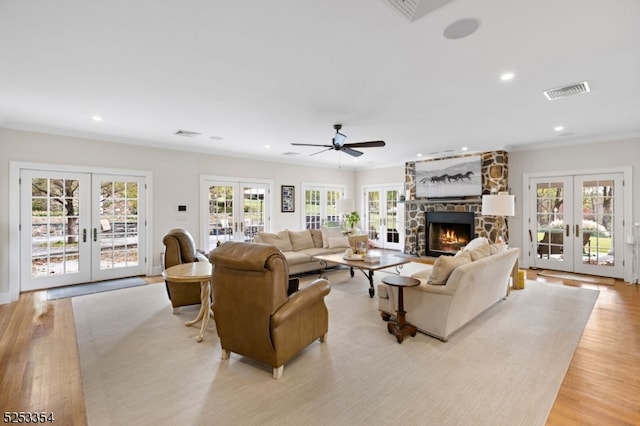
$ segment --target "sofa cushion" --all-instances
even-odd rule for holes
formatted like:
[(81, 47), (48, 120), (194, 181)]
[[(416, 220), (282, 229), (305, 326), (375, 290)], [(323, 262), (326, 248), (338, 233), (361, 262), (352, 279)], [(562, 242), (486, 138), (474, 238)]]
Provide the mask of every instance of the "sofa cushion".
[(255, 238), (255, 242), (264, 244), (268, 244), (276, 246), (280, 250), (284, 252), (292, 251), (293, 249), (290, 241), (289, 234), (288, 230), (285, 229), (276, 233), (259, 232)]
[(412, 278), (429, 280), (428, 279), (432, 271), (432, 268), (428, 268), (430, 269), (426, 269), (413, 273), (411, 276)]
[(299, 252), (307, 255), (311, 258), (310, 261), (314, 261), (316, 260), (312, 258), (315, 257), (313, 256), (330, 254), (331, 252), (330, 250), (322, 248), (311, 248), (307, 249), (304, 249)]
[(309, 230), (303, 230), (301, 231), (289, 231), (289, 237), (292, 247), (293, 251), (297, 251), (309, 248), (313, 248), (314, 244), (312, 236)]
[(301, 252), (290, 251), (288, 252), (283, 252), (283, 256), (284, 255), (289, 266), (301, 264), (305, 263), (309, 263), (311, 260), (309, 255)]
[(313, 241), (315, 249), (316, 248), (322, 248), (323, 246), (322, 234), (321, 230), (317, 229), (312, 229), (308, 230), (310, 231)]
[(328, 248), (348, 248), (350, 247), (349, 240), (348, 236), (340, 236), (342, 237), (338, 237), (328, 238)]
[(455, 268), (461, 265), (471, 262), (471, 258), (469, 253), (466, 251), (458, 256), (449, 256), (443, 255), (439, 257), (435, 261), (427, 282), (430, 284), (446, 284), (447, 280)]
[(343, 235), (341, 229), (337, 227), (324, 227), (324, 225), (321, 229), (323, 243), (323, 247), (325, 248), (329, 248), (329, 239), (332, 238), (342, 237)]

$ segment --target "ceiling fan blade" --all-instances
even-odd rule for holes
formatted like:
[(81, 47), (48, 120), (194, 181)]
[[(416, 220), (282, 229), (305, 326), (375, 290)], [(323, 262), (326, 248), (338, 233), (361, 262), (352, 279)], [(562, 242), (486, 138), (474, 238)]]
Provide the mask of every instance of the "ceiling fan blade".
[(309, 146), (320, 147), (333, 148), (333, 145), (323, 144), (314, 144), (296, 143), (291, 143), (291, 145), (298, 146)]
[(344, 144), (344, 147), (360, 148), (377, 147), (383, 147), (386, 145), (384, 141), (366, 141), (368, 142), (364, 142), (348, 143)]
[(329, 147), (329, 148), (324, 149), (320, 151), (310, 154), (310, 156), (314, 156), (314, 155), (334, 149), (333, 147)]
[(360, 156), (364, 153), (350, 148), (345, 145), (340, 151), (344, 152), (354, 157), (358, 157)]

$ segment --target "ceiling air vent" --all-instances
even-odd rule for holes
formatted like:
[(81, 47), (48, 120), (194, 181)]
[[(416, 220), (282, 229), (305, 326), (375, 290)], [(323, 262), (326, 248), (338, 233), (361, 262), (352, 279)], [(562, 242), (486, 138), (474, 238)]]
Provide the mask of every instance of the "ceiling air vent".
[(413, 21), (429, 13), (451, 1), (452, 0), (385, 0), (389, 3), (410, 21)]
[(195, 137), (201, 135), (201, 133), (197, 132), (179, 129), (175, 133), (175, 135), (187, 137)]
[(568, 96), (591, 92), (587, 81), (578, 83), (562, 87), (551, 89), (543, 92), (548, 100), (553, 100), (566, 97)]

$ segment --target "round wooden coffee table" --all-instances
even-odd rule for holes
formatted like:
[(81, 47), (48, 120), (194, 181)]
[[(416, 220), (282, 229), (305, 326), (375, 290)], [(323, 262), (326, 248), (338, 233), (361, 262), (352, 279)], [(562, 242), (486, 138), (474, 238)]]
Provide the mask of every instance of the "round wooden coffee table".
[(201, 308), (196, 318), (185, 322), (185, 326), (190, 326), (202, 320), (200, 333), (197, 338), (197, 342), (201, 342), (208, 323), (209, 318), (213, 316), (210, 299), (211, 297), (211, 287), (210, 282), (212, 274), (212, 264), (209, 262), (197, 262), (185, 263), (173, 266), (163, 271), (162, 275), (165, 280), (178, 283), (190, 283), (199, 282), (201, 286)]
[(417, 286), (421, 283), (418, 279), (410, 277), (395, 275), (387, 276), (382, 279), (382, 283), (398, 288), (398, 303), (397, 318), (396, 322), (387, 322), (388, 332), (396, 336), (398, 343), (402, 343), (405, 336), (408, 335), (415, 337), (417, 331), (416, 327), (406, 322), (403, 297), (403, 291), (404, 287), (413, 287)]

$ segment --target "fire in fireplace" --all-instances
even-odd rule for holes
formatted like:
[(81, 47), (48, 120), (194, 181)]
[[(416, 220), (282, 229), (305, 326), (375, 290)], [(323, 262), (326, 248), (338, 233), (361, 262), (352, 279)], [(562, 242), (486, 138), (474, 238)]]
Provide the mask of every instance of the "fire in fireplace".
[(475, 216), (473, 212), (426, 212), (425, 225), (426, 256), (452, 255), (468, 244), (475, 236)]

